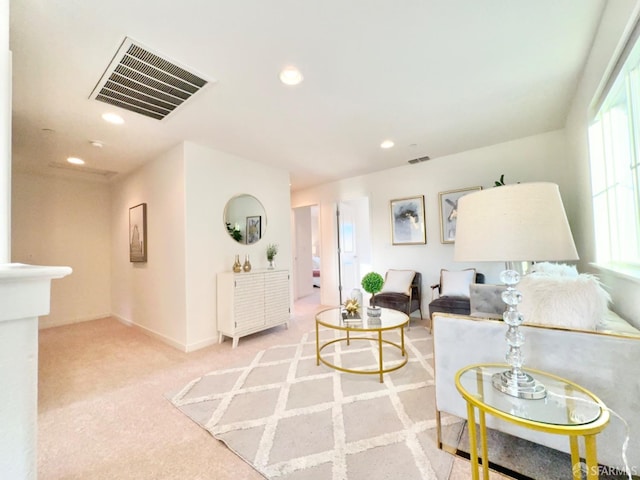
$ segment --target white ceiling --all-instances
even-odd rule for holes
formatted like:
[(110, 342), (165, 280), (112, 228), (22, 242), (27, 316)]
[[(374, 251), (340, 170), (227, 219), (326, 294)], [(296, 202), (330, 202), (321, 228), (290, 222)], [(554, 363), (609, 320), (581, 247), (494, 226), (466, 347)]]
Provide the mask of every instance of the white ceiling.
[[(434, 158), (562, 127), (606, 0), (173, 0), (12, 0), (10, 46), (13, 53), (13, 169), (51, 172), (49, 162), (64, 162), (69, 155), (84, 157), (88, 167), (126, 173), (181, 141), (188, 140), (291, 171), (292, 189), (406, 164), (407, 160), (427, 155)], [(162, 122), (88, 99), (91, 92), (126, 36), (216, 82), (209, 85)], [(299, 67), (306, 80), (297, 87), (285, 87), (278, 79), (279, 70), (290, 63)], [(102, 112), (114, 110), (125, 118), (125, 125), (113, 126), (100, 119)], [(378, 146), (386, 138), (394, 139), (396, 147), (384, 151)], [(105, 142), (102, 150), (90, 146), (90, 139)]]

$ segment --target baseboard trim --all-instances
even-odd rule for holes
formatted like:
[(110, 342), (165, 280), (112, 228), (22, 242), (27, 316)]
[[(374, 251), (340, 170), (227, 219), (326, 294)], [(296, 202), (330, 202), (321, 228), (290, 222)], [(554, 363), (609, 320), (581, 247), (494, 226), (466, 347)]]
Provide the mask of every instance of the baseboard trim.
[(131, 320), (116, 314), (111, 314), (112, 318), (113, 317), (125, 325), (143, 333), (172, 347), (184, 352), (188, 352), (186, 345), (160, 333), (131, 321)]
[(216, 337), (211, 338), (187, 345), (186, 348), (185, 352), (189, 353), (215, 344), (218, 344), (218, 340), (216, 335)]
[(217, 336), (190, 344), (186, 345), (151, 329), (138, 324), (122, 316), (112, 313), (101, 314), (67, 320), (52, 322), (47, 322), (45, 318), (39, 318), (38, 329), (45, 329), (74, 324), (107, 318), (114, 318), (124, 325), (135, 329), (149, 336), (186, 353), (192, 352), (218, 343)]
[(79, 323), (107, 318), (113, 315), (109, 313), (103, 313), (94, 315), (70, 319), (66, 319), (55, 321), (48, 321), (48, 319), (44, 317), (39, 317), (38, 328), (39, 330), (51, 328)]

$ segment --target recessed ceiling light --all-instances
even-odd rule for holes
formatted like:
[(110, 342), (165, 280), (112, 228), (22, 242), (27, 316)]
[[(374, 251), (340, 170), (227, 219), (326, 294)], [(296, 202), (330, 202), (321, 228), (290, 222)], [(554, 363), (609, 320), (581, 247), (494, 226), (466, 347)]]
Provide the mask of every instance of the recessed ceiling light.
[(286, 66), (280, 73), (279, 77), (282, 82), (287, 85), (297, 85), (302, 82), (303, 76), (297, 68), (293, 66)]
[(93, 147), (100, 148), (101, 148), (105, 145), (101, 142), (96, 140), (92, 141), (90, 141), (90, 143)]
[(124, 123), (124, 119), (120, 116), (114, 113), (104, 113), (102, 116), (103, 119), (108, 122), (114, 124), (122, 124)]
[(386, 149), (392, 148), (394, 146), (394, 142), (391, 140), (384, 140), (380, 145), (381, 148)]
[(68, 163), (74, 164), (77, 165), (82, 165), (85, 163), (82, 159), (75, 157), (68, 157), (67, 159)]

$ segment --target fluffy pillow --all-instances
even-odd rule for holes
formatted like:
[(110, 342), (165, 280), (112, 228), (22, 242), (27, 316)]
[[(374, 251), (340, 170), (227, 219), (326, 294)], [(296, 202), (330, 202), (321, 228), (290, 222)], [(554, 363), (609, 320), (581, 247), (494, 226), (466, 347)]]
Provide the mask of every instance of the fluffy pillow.
[(579, 274), (575, 277), (537, 273), (533, 273), (524, 277), (517, 286), (523, 297), (518, 309), (524, 316), (525, 323), (585, 330), (595, 330), (598, 324), (606, 314), (611, 296), (603, 289), (596, 277), (586, 274)]
[(549, 275), (555, 276), (574, 277), (572, 278), (578, 277), (579, 274), (575, 265), (559, 264), (547, 262), (540, 262), (534, 264), (531, 269), (532, 272), (545, 273)]
[(382, 288), (381, 293), (402, 293), (408, 295), (410, 295), (411, 284), (415, 275), (415, 271), (407, 270), (388, 270), (386, 274), (384, 283)]
[(449, 271), (442, 268), (440, 276), (440, 296), (452, 296), (469, 298), (470, 294), (470, 285), (475, 282), (476, 270), (474, 269), (468, 269), (461, 271)]

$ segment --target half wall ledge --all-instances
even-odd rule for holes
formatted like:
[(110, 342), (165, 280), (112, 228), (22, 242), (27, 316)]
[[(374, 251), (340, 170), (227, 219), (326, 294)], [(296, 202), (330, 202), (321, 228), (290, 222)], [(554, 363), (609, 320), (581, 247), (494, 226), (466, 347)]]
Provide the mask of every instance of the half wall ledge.
[(38, 358), (38, 316), (49, 314), (50, 308), (50, 292), (51, 280), (61, 278), (71, 274), (72, 268), (66, 267), (38, 266), (13, 263), (0, 265), (0, 374), (5, 394), (0, 402), (0, 423), (4, 432), (0, 439), (0, 471), (8, 478), (18, 478), (28, 480), (37, 480), (37, 400)]

